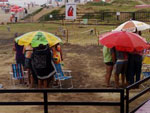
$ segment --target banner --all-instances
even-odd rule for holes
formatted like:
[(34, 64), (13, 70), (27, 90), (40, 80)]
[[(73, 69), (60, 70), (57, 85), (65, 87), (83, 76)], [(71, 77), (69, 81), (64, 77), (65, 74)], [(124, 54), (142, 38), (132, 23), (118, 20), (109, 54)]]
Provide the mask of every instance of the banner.
[(72, 20), (76, 19), (76, 4), (74, 3), (67, 3), (66, 6), (66, 11), (65, 16), (66, 14), (66, 19), (68, 19)]

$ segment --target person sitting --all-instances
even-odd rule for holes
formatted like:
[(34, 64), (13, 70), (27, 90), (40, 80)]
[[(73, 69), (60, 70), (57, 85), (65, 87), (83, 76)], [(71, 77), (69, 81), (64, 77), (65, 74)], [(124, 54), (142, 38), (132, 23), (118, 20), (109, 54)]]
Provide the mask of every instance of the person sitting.
[(54, 74), (55, 76), (56, 71), (53, 60), (52, 59), (52, 54), (50, 49), (48, 45), (45, 46), (45, 45), (40, 44), (37, 48), (33, 48), (33, 53), (31, 58), (31, 62), (32, 68), (34, 73), (38, 79), (38, 87), (41, 88), (42, 88), (42, 86), (45, 88), (49, 87), (48, 86), (48, 80), (51, 79), (53, 80), (54, 78)]
[[(58, 67), (61, 67), (61, 64), (59, 64), (63, 61), (62, 52), (61, 48), (59, 43), (57, 44), (56, 45), (52, 47), (53, 57), (54, 62), (56, 69), (56, 70), (59, 74), (61, 71), (60, 69), (62, 69)], [(58, 81), (55, 81), (57, 82), (53, 85), (57, 85), (58, 83)]]

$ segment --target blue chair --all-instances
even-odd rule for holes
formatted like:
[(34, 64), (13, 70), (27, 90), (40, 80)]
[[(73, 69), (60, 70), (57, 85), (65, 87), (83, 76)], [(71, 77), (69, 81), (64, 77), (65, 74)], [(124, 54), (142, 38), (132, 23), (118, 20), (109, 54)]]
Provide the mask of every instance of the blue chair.
[(63, 87), (62, 82), (63, 81), (70, 79), (71, 87), (68, 88), (73, 88), (72, 76), (71, 75), (71, 70), (62, 70), (61, 65), (62, 64), (55, 64), (56, 72), (55, 76), (55, 80), (59, 82), (59, 87), (62, 88), (63, 88), (62, 85)]
[(145, 78), (150, 76), (150, 72), (143, 72), (144, 79)]
[(27, 78), (27, 72), (22, 70), (24, 69), (23, 68), (21, 64), (12, 64), (12, 71), (10, 72), (11, 78), (11, 84), (12, 82), (15, 87), (15, 80), (19, 80), (20, 85), (22, 83), (24, 83), (24, 79)]

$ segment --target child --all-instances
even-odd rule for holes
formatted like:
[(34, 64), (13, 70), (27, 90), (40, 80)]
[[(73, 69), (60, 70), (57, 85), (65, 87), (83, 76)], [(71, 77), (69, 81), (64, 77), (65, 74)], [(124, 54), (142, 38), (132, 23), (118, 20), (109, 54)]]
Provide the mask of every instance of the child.
[[(62, 51), (60, 47), (60, 44), (59, 43), (57, 44), (56, 45), (52, 47), (53, 57), (55, 66), (57, 73), (63, 74), (62, 71), (61, 66), (60, 62), (61, 63), (62, 60), (63, 62)], [(56, 86), (58, 83), (58, 81), (56, 81)], [(58, 76), (57, 74), (56, 76)]]

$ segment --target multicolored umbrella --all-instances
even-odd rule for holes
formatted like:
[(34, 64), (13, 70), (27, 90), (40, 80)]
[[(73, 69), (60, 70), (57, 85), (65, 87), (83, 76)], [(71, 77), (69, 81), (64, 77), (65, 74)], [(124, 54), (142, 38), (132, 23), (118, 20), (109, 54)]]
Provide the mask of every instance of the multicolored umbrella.
[(24, 46), (31, 44), (32, 47), (37, 47), (41, 44), (45, 45), (48, 44), (51, 46), (49, 47), (56, 45), (57, 43), (61, 43), (62, 41), (61, 39), (53, 34), (47, 32), (39, 31), (32, 31), (34, 32), (30, 32), (16, 38), (15, 41), (20, 45), (26, 45)]
[(112, 31), (126, 31), (135, 32), (137, 30), (138, 31), (142, 31), (148, 29), (150, 29), (150, 25), (147, 24), (143, 22), (133, 20), (129, 20), (131, 21), (128, 21), (124, 23), (119, 26), (114, 30)]
[(142, 39), (142, 37), (134, 33), (123, 31), (118, 31), (114, 32), (110, 32), (103, 35), (100, 35), (99, 38), (99, 42), (103, 45), (108, 46), (106, 47), (111, 48), (115, 47), (115, 48), (120, 51), (133, 52), (134, 50), (139, 51), (144, 50), (142, 49), (148, 48), (147, 42)]

